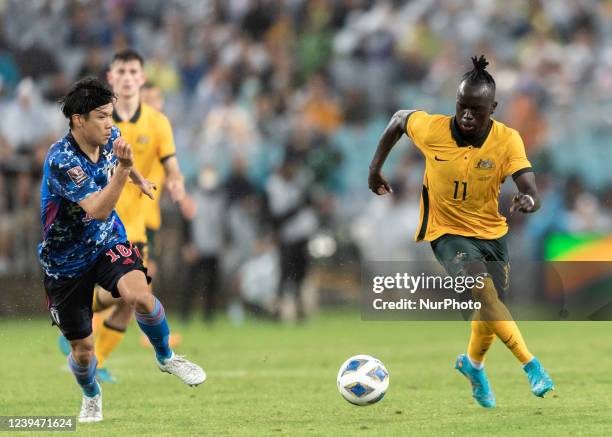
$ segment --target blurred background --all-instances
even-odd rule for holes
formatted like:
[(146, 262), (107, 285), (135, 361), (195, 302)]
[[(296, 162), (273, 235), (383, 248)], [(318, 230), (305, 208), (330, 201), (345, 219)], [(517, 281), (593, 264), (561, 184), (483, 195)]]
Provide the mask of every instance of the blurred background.
[(162, 198), (162, 225), (156, 248), (158, 270), (155, 291), (169, 308), (184, 319), (204, 317), (211, 323), (215, 312), (226, 311), (237, 324), (249, 312), (281, 320), (303, 319), (321, 306), (343, 305), (358, 302), (361, 263), (365, 260), (432, 260), (429, 244), (414, 244), (423, 171), (423, 159), (406, 138), (402, 139), (384, 166), (396, 194), (377, 198), (367, 188), (368, 165), (384, 127), (395, 110), (412, 108), (448, 114), (454, 113), (455, 92), (461, 75), (471, 68), (470, 55), (485, 54), (497, 84), (498, 109), (495, 118), (520, 131), (537, 176), (543, 207), (536, 215), (507, 214), (514, 185), (510, 180), (502, 188), (500, 210), (510, 218), (510, 251), (516, 260), (611, 258), (612, 250), (612, 173), (609, 169), (612, 143), (612, 1), (566, 0), (424, 0), (402, 1), (346, 0), (0, 0), (0, 317), (46, 312), (36, 245), (41, 238), (39, 187), (42, 163), (48, 147), (68, 130), (56, 103), (73, 81), (90, 74), (103, 77), (114, 52), (131, 47), (144, 54), (146, 74), (156, 100), (172, 122), (179, 161), (191, 196), (201, 211), (191, 220), (184, 217), (180, 207)]

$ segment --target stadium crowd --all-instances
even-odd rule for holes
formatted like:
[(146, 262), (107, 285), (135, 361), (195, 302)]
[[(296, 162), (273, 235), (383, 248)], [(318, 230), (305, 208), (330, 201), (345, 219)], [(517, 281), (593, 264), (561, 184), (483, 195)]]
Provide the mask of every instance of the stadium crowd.
[[(385, 169), (395, 190), (394, 197), (376, 198), (367, 189), (368, 163), (389, 117), (398, 108), (419, 108), (430, 112), (453, 113), (456, 85), (473, 54), (486, 53), (497, 84), (498, 110), (494, 117), (520, 131), (537, 174), (544, 207), (535, 216), (510, 216), (512, 251), (526, 258), (541, 258), (545, 237), (552, 232), (611, 232), (612, 175), (607, 166), (612, 153), (612, 1), (565, 0), (513, 1), (511, 7), (502, 0), (422, 0), (404, 1), (338, 0), (39, 0), (24, 2), (11, 0), (0, 3), (0, 205), (0, 275), (39, 272), (35, 249), (40, 235), (38, 190), (41, 164), (49, 145), (67, 131), (55, 102), (75, 79), (88, 75), (103, 76), (113, 52), (132, 46), (145, 56), (147, 80), (160, 88), (166, 97), (164, 111), (173, 123), (177, 152), (190, 192), (203, 213), (190, 222), (178, 220), (179, 209), (166, 200), (163, 204), (168, 225), (188, 229), (181, 258), (192, 263), (213, 259), (222, 264), (225, 280), (259, 303), (271, 297), (261, 290), (299, 288), (287, 278), (304, 279), (309, 257), (328, 257), (326, 262), (340, 266), (351, 252), (368, 259), (414, 259), (430, 252), (411, 243), (417, 223), (423, 161), (406, 138)], [(514, 186), (508, 181), (502, 190), (501, 210), (507, 211)], [(188, 316), (191, 295), (183, 297), (183, 315)], [(167, 256), (166, 269), (171, 272), (178, 257)]]

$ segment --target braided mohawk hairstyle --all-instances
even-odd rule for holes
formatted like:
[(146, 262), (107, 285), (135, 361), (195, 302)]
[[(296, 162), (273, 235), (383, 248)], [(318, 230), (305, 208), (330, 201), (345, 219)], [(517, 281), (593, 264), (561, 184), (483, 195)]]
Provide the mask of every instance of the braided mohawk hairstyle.
[(495, 81), (491, 75), (486, 71), (486, 67), (490, 64), (482, 54), (479, 58), (475, 56), (471, 58), (474, 68), (463, 75), (462, 80), (465, 81), (467, 80), (471, 85), (476, 85), (485, 84), (491, 87), (494, 93), (496, 86)]

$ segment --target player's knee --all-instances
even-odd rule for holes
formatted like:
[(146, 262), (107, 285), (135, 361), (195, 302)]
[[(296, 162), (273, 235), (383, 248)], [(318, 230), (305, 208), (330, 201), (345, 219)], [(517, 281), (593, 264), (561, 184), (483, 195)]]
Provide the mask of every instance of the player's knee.
[(119, 301), (115, 306), (112, 313), (107, 320), (109, 324), (117, 328), (126, 329), (131, 319), (134, 307), (130, 305), (124, 301)]
[(74, 342), (71, 344), (72, 348), (72, 354), (76, 362), (81, 366), (88, 365), (93, 358), (94, 354), (94, 343), (89, 341), (83, 341), (79, 342)]
[(481, 303), (483, 309), (491, 308), (499, 302), (499, 298), (496, 289), (493, 287), (484, 287), (480, 288), (476, 286), (472, 288), (472, 298)]
[(142, 313), (151, 313), (154, 309), (154, 299), (151, 293), (147, 289), (142, 291), (134, 294), (134, 298), (132, 303), (133, 307), (137, 312)]

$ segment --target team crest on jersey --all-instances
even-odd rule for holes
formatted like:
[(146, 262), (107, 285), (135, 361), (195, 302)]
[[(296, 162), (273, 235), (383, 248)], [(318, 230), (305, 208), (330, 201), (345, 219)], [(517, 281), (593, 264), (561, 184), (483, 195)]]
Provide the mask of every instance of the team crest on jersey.
[(482, 169), (491, 169), (495, 168), (495, 165), (493, 161), (492, 160), (484, 159), (480, 159), (476, 165), (475, 168)]
[(78, 186), (81, 186), (85, 180), (87, 180), (88, 177), (80, 166), (76, 166), (67, 170), (67, 172), (72, 181)]

